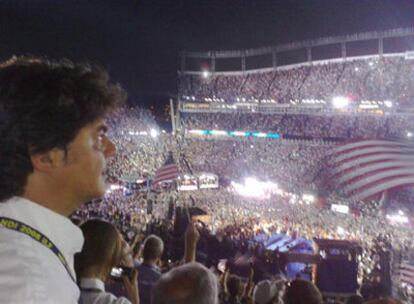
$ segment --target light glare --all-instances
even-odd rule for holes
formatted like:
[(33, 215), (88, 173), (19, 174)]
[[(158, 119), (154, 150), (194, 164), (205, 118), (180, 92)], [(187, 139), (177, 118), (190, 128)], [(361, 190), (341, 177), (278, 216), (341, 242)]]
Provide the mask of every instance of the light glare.
[(341, 96), (337, 96), (332, 99), (333, 106), (336, 108), (343, 108), (347, 106), (348, 106), (350, 100), (349, 99), (349, 98)]
[(156, 138), (158, 135), (158, 131), (154, 129), (151, 129), (150, 131), (150, 135), (152, 138)]

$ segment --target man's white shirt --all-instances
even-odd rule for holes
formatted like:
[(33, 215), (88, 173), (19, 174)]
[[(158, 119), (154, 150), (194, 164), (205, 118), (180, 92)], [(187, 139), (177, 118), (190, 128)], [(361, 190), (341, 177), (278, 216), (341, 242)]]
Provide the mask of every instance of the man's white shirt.
[[(24, 303), (33, 304), (48, 303), (71, 304), (78, 303), (80, 292), (78, 287), (56, 255), (50, 249), (23, 233), (0, 227), (0, 303), (17, 304)], [(37, 230), (52, 241), (64, 256), (68, 264), (73, 277), (76, 278), (73, 266), (73, 258), (75, 253), (81, 251), (84, 239), (81, 230), (67, 218), (29, 200), (19, 197), (15, 197), (0, 203), (0, 217), (6, 217), (23, 223)]]

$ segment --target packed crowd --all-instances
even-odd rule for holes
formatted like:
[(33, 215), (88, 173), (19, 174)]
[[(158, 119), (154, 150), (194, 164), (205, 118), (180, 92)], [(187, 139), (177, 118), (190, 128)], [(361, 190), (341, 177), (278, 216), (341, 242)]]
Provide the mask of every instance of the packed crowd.
[[(412, 250), (412, 240), (406, 227), (389, 225), (381, 211), (380, 206), (376, 203), (351, 206), (360, 210), (358, 215), (346, 215), (334, 212), (315, 203), (307, 204), (284, 194), (276, 194), (261, 200), (241, 197), (228, 187), (217, 190), (207, 190), (191, 192), (146, 193), (136, 192), (126, 194), (122, 188), (108, 192), (102, 201), (93, 202), (77, 210), (73, 216), (81, 221), (93, 218), (100, 218), (115, 224), (122, 233), (126, 241), (132, 242), (138, 236), (144, 236), (154, 233), (160, 236), (165, 243), (164, 266), (168, 268), (168, 260), (175, 260), (183, 253), (174, 245), (183, 243), (174, 233), (174, 220), (169, 214), (170, 202), (175, 202), (175, 206), (194, 206), (206, 211), (211, 219), (203, 231), (199, 248), (206, 257), (202, 261), (212, 266), (214, 253), (208, 251), (208, 246), (203, 237), (228, 240), (232, 253), (236, 255), (241, 244), (263, 234), (269, 236), (276, 233), (281, 233), (310, 240), (314, 238), (329, 238), (359, 241), (363, 249), (360, 259), (360, 264), (358, 280), (361, 285), (374, 281), (379, 272), (378, 259), (378, 237), (385, 238), (392, 244), (393, 252), (406, 252)], [(147, 166), (145, 174), (153, 175), (158, 168), (164, 162), (169, 151), (173, 152), (174, 157), (182, 173), (212, 172), (230, 180), (237, 180), (242, 176), (257, 176), (264, 180), (277, 181), (279, 187), (287, 192), (299, 194), (320, 192), (324, 182), (320, 175), (324, 167), (324, 154), (333, 144), (316, 141), (298, 141), (290, 140), (278, 141), (262, 139), (252, 140), (233, 140), (195, 139), (165, 134), (153, 139), (148, 135), (131, 139), (122, 135), (141, 118), (127, 113), (122, 114), (128, 117), (129, 124), (119, 128), (115, 122), (112, 126), (114, 134), (118, 134), (117, 141), (132, 143), (128, 145), (122, 143), (119, 155), (111, 165), (117, 168), (126, 168), (125, 172), (133, 172), (141, 178), (143, 172), (137, 170), (136, 166), (142, 163)], [(136, 142), (145, 150), (144, 155), (154, 160), (152, 167), (131, 152)], [(333, 194), (327, 203), (347, 203), (345, 199)], [(142, 127), (148, 129), (148, 119)], [(151, 211), (147, 208), (151, 200)], [(112, 176), (118, 176), (115, 170)]]
[[(362, 247), (359, 278), (361, 296), (354, 295), (345, 301), (355, 303), (390, 295), (390, 283), (386, 287), (387, 264), (395, 264), (406, 251), (412, 251), (413, 242), (406, 226), (389, 225), (382, 213), (381, 204), (374, 204), (348, 215), (331, 212), (329, 204), (337, 201), (333, 197), (322, 203), (316, 199), (304, 198), (305, 191), (319, 192), (320, 170), (324, 150), (331, 145), (318, 141), (224, 141), (192, 139), (179, 135), (173, 136), (160, 132), (148, 112), (137, 109), (122, 108), (126, 94), (119, 85), (110, 81), (108, 74), (102, 69), (84, 64), (24, 57), (11, 59), (0, 66), (1, 163), (0, 212), (0, 287), (1, 301), (8, 303), (68, 303), (170, 304), (238, 304), (245, 303), (268, 304), (317, 304), (330, 303), (313, 283), (299, 278), (302, 274), (297, 271), (295, 279), (288, 277), (284, 266), (271, 270), (258, 267), (266, 252), (262, 241), (278, 233), (296, 240), (311, 240), (315, 237), (357, 241)], [(179, 192), (172, 187), (162, 192), (151, 192), (149, 186), (140, 191), (125, 186), (132, 182), (145, 181), (144, 176), (152, 175), (172, 153), (181, 173), (211, 171), (222, 178), (220, 189)], [(235, 183), (222, 182), (240, 179), (248, 173), (261, 179), (275, 179), (278, 189), (258, 198), (247, 198), (239, 194)], [(234, 266), (239, 259), (250, 265), (248, 275), (240, 274)], [(121, 109), (105, 125), (104, 118), (115, 109)], [(197, 214), (204, 219), (201, 223), (193, 217)], [(192, 207), (207, 213), (192, 213)], [(228, 263), (220, 264), (220, 258), (228, 259)]]
[(292, 100), (313, 99), (330, 100), (335, 96), (349, 96), (355, 100), (391, 100), (402, 106), (409, 105), (414, 96), (414, 91), (410, 81), (414, 72), (414, 66), (411, 60), (401, 56), (388, 57), (331, 62), (309, 65), (287, 69), (283, 69), (267, 72), (260, 72), (230, 76), (212, 76), (208, 78), (197, 76), (182, 74), (180, 79), (179, 90), (182, 96), (194, 96), (196, 101), (200, 101), (207, 97), (213, 97), (224, 100), (229, 103), (252, 100), (273, 100), (278, 103), (288, 103)]
[[(270, 236), (277, 233), (306, 239), (323, 238), (341, 239), (358, 241), (362, 247), (358, 280), (361, 285), (375, 281), (380, 271), (378, 254), (389, 249), (385, 244), (392, 244), (392, 252), (410, 252), (413, 243), (406, 227), (388, 225), (379, 205), (374, 202), (370, 204), (350, 205), (351, 209), (359, 209), (358, 215), (346, 215), (331, 211), (328, 207), (330, 203), (350, 204), (344, 198), (327, 187), (324, 173), (327, 165), (324, 156), (334, 143), (326, 139), (367, 138), (406, 138), (407, 134), (413, 127), (409, 117), (394, 115), (385, 116), (347, 115), (323, 116), (251, 113), (219, 113), (187, 114), (180, 117), (184, 129), (212, 129), (272, 132), (316, 139), (315, 141), (299, 140), (244, 139), (220, 140), (213, 138), (192, 138), (178, 134), (174, 136), (161, 132), (154, 119), (148, 111), (137, 108), (123, 108), (115, 113), (108, 121), (110, 135), (117, 147), (117, 153), (107, 166), (108, 180), (116, 185), (153, 176), (171, 151), (181, 173), (211, 172), (218, 175), (222, 181), (239, 181), (242, 177), (255, 176), (262, 180), (274, 181), (286, 193), (295, 194), (299, 198), (306, 193), (328, 195), (328, 206), (321, 206), (316, 202), (309, 204), (282, 193), (274, 194), (261, 200), (240, 197), (226, 182), (221, 189), (186, 192), (153, 193), (128, 191), (121, 187), (110, 189), (102, 200), (94, 201), (77, 210), (71, 217), (79, 223), (94, 217), (111, 222), (118, 228), (126, 241), (133, 245), (135, 240), (155, 233), (160, 236), (165, 244), (165, 251), (162, 260), (167, 271), (171, 266), (168, 260), (176, 261), (183, 253), (183, 248), (177, 248), (177, 244), (184, 244), (183, 239), (174, 234), (174, 219), (171, 215), (171, 201), (177, 207), (191, 206), (200, 208), (210, 214), (210, 220), (201, 231), (202, 235), (198, 249), (204, 263), (213, 267), (218, 258), (217, 253), (209, 251), (209, 240), (226, 240), (226, 250), (234, 255), (250, 241), (261, 235)], [(322, 65), (309, 70), (302, 68), (284, 72), (280, 75), (268, 73), (264, 75), (262, 85), (255, 85), (254, 78), (230, 80), (232, 88), (238, 80), (244, 85), (242, 92), (252, 92), (266, 88), (273, 93), (273, 84), (287, 81), (291, 90), (311, 91), (312, 84), (319, 74), (329, 75), (326, 80), (332, 79), (332, 73), (338, 76), (336, 86), (338, 94), (344, 92), (340, 88), (356, 87), (351, 83), (344, 85), (344, 75), (363, 71), (363, 62), (350, 66), (351, 63)], [(228, 303), (230, 293), (223, 284), (222, 303)], [(216, 82), (216, 88), (225, 93), (227, 88), (219, 78)], [(253, 288), (246, 288), (245, 297), (253, 296)], [(301, 98), (300, 94), (280, 93), (293, 98)], [(384, 60), (374, 64), (381, 66), (394, 61)], [(374, 77), (368, 83), (372, 85), (379, 80)], [(233, 274), (230, 281), (238, 282), (237, 277)], [(312, 98), (324, 98), (320, 94)], [(410, 196), (408, 191), (401, 196)], [(301, 73), (300, 77), (294, 73)]]
[(126, 107), (119, 110), (107, 120), (111, 137), (116, 145), (117, 149), (117, 153), (112, 160), (108, 168), (109, 170), (108, 175), (113, 178), (122, 178), (128, 180), (137, 178), (147, 174), (153, 174), (155, 169), (160, 167), (163, 161), (165, 148), (163, 147), (164, 141), (158, 140), (158, 136), (162, 133), (150, 111), (137, 107)]
[(185, 139), (181, 146), (181, 154), (189, 163), (193, 172), (212, 172), (222, 177), (226, 177), (233, 181), (239, 181), (244, 177), (255, 176), (262, 180), (269, 180), (277, 183), (282, 189), (299, 194), (307, 191), (313, 193), (318, 191), (317, 186), (322, 177), (320, 176), (322, 163), (325, 154), (331, 145), (327, 144), (290, 141), (261, 140), (253, 141), (246, 141)]
[[(296, 238), (304, 238), (310, 240), (314, 238), (322, 238), (352, 240), (358, 241), (363, 248), (359, 263), (359, 272), (358, 279), (361, 286), (366, 285), (378, 278), (380, 272), (379, 259), (379, 250), (390, 251), (383, 243), (378, 247), (378, 238), (386, 239), (388, 244), (392, 244), (392, 252), (404, 252), (412, 249), (412, 239), (408, 227), (391, 226), (381, 214), (379, 206), (371, 206), (372, 210), (363, 213), (358, 216), (340, 214), (325, 208), (318, 207), (314, 204), (306, 204), (299, 200), (295, 201), (288, 197), (274, 195), (270, 199), (260, 200), (244, 198), (237, 195), (229, 189), (189, 192), (177, 192), (169, 193), (176, 202), (176, 207), (195, 206), (205, 210), (210, 216), (210, 220), (205, 224), (199, 246), (200, 259), (208, 266), (216, 266), (213, 261), (237, 255), (250, 242), (260, 235), (284, 234)], [(77, 216), (87, 219), (96, 216), (112, 222), (122, 230), (126, 240), (132, 241), (135, 236), (157, 233), (166, 243), (166, 254), (163, 260), (166, 265), (169, 259), (175, 260), (181, 255), (177, 253), (176, 244), (182, 244), (182, 239), (174, 234), (174, 221), (168, 218), (168, 201), (164, 192), (152, 198), (157, 202), (149, 215), (144, 199), (146, 194), (137, 195), (141, 198), (138, 205), (136, 199), (125, 198), (121, 194), (118, 198), (117, 207), (127, 214), (136, 216), (139, 220), (130, 222), (126, 225), (124, 216), (106, 216), (106, 211), (101, 214), (94, 214), (96, 206), (82, 214), (78, 212)], [(102, 210), (113, 205), (105, 200), (97, 207)], [(262, 273), (261, 279), (271, 277)], [(221, 248), (213, 245), (219, 241)], [(225, 255), (220, 256), (219, 252)]]

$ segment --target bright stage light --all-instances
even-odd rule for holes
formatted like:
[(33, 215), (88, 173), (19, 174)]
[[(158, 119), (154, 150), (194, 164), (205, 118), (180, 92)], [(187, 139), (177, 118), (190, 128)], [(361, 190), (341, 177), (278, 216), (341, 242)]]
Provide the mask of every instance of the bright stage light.
[(411, 132), (407, 132), (406, 136), (409, 138), (413, 137), (413, 133)]
[(392, 101), (386, 100), (388, 101), (384, 101), (384, 105), (389, 108), (391, 108), (393, 105)]
[(232, 185), (235, 191), (240, 195), (247, 197), (260, 199), (269, 198), (271, 193), (275, 193), (278, 189), (278, 185), (269, 181), (265, 182), (259, 181), (254, 177), (246, 177), (243, 185), (232, 181)]
[(347, 106), (348, 106), (349, 102), (350, 102), (349, 98), (341, 96), (337, 96), (332, 99), (332, 103), (335, 108), (343, 108)]

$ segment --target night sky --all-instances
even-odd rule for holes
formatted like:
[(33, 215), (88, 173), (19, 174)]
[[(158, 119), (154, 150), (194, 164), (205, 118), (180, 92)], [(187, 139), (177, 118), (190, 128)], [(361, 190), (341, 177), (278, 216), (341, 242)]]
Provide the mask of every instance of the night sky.
[(0, 0), (0, 59), (4, 60), (14, 54), (46, 55), (53, 58), (66, 57), (75, 61), (93, 61), (107, 68), (113, 77), (125, 87), (129, 94), (129, 103), (159, 109), (178, 92), (176, 74), (179, 64), (179, 51), (184, 49), (191, 50), (211, 50), (249, 48), (332, 35), (338, 35), (366, 31), (414, 26), (414, 0), (287, 0), (283, 1), (225, 0), (165, 0), (161, 1), (103, 0), (98, 1), (76, 0)]

